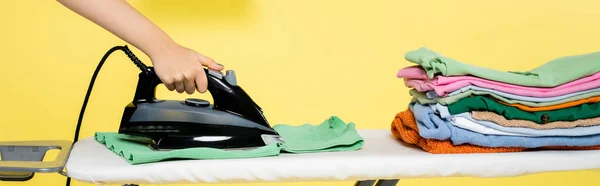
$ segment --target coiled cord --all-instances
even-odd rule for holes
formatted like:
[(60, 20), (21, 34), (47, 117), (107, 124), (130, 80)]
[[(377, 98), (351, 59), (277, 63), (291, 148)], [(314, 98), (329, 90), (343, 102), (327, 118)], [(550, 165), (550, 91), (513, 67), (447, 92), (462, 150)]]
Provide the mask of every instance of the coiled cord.
[(131, 50), (130, 51), (127, 45), (125, 45), (122, 50), (133, 63), (143, 72), (147, 72), (149, 71), (148, 67), (144, 64), (133, 54)]

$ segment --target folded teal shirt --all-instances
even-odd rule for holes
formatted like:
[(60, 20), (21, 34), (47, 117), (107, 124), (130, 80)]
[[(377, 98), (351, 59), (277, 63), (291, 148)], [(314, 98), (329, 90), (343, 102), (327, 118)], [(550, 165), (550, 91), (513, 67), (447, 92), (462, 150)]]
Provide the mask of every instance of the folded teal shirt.
[[(500, 71), (468, 64), (443, 56), (438, 53), (424, 47), (416, 50), (407, 52), (405, 55), (406, 60), (419, 65), (426, 71), (429, 78), (433, 78), (435, 75), (440, 74), (444, 76), (452, 76), (469, 75), (478, 77), (484, 79), (524, 86), (541, 87), (554, 87), (583, 77), (588, 76), (600, 71), (600, 52), (591, 53), (561, 57), (550, 61), (532, 70), (520, 72), (510, 71)], [(522, 63), (527, 63), (527, 61), (522, 61)]]
[(344, 151), (353, 151), (361, 148), (365, 140), (357, 133), (354, 122), (346, 123), (336, 116), (333, 116), (318, 125), (313, 125), (307, 124), (299, 126), (293, 126), (281, 124), (273, 126), (273, 129), (277, 131), (282, 137), (285, 143), (274, 143), (267, 146), (249, 150), (226, 150), (210, 148), (193, 148), (165, 151), (155, 151), (149, 148), (147, 143), (139, 142), (139, 138), (113, 132), (97, 132), (95, 135), (95, 140), (102, 144), (131, 164), (140, 164), (156, 162), (174, 159), (220, 159), (243, 158), (251, 158), (273, 156), (278, 156), (281, 152), (296, 153), (308, 153), (321, 152)]

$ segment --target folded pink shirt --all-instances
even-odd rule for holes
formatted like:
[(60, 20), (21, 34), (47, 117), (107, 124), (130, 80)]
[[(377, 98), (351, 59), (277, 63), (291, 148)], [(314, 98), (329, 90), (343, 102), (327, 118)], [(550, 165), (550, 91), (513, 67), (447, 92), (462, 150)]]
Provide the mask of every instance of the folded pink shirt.
[(413, 88), (420, 92), (424, 92), (434, 90), (439, 96), (446, 96), (447, 94), (464, 87), (471, 85), (500, 91), (517, 95), (536, 97), (553, 97), (591, 89), (600, 87), (600, 76), (600, 72), (596, 73), (592, 75), (569, 82), (556, 87), (543, 88), (539, 87), (530, 87), (504, 83), (502, 82), (493, 81), (472, 76), (436, 76), (432, 79), (428, 79), (425, 71), (420, 66), (411, 66), (399, 70), (397, 74), (397, 78), (403, 78), (406, 86), (410, 88)]

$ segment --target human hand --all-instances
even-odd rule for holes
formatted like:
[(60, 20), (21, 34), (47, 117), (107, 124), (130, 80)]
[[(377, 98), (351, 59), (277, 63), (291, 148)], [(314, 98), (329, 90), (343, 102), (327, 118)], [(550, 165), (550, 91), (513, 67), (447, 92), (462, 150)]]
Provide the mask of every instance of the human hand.
[(191, 49), (176, 44), (169, 47), (165, 47), (161, 50), (152, 54), (148, 54), (152, 62), (156, 73), (159, 78), (167, 88), (170, 91), (176, 90), (179, 94), (185, 92), (192, 95), (196, 90), (201, 93), (207, 92), (207, 78), (203, 66), (207, 67), (214, 70), (221, 71), (223, 67), (215, 62), (214, 60), (199, 53)]
[(193, 50), (179, 45), (175, 42), (163, 31), (125, 1), (90, 1), (68, 0), (57, 0), (62, 4), (70, 9), (104, 28), (124, 40), (138, 48), (149, 56), (152, 62), (157, 75), (166, 87), (171, 91), (176, 90), (180, 93), (186, 92), (190, 94), (194, 93), (196, 90), (203, 94), (207, 89), (207, 78), (203, 68), (205, 66), (214, 70), (220, 71), (224, 68), (219, 65), (213, 60)]
[(193, 50), (179, 45), (175, 42), (163, 31), (125, 1), (91, 1), (69, 0), (57, 0), (62, 4), (77, 13), (97, 24), (136, 47), (149, 56), (151, 60), (157, 75), (166, 87), (171, 91), (176, 90), (180, 93), (186, 92), (190, 95), (196, 91), (203, 93), (207, 91), (207, 78), (203, 68), (205, 66), (214, 70), (220, 71), (224, 68), (219, 65), (213, 60)]

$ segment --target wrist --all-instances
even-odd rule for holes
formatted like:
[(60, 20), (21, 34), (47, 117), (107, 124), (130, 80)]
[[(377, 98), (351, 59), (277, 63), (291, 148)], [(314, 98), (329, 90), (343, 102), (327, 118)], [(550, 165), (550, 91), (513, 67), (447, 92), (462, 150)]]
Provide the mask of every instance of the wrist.
[(149, 56), (149, 58), (154, 59), (158, 58), (158, 56), (168, 55), (170, 53), (180, 47), (180, 45), (175, 42), (171, 40), (165, 40), (167, 41), (159, 42), (154, 42), (149, 45), (152, 45), (148, 47), (142, 52), (147, 53), (145, 54)]

